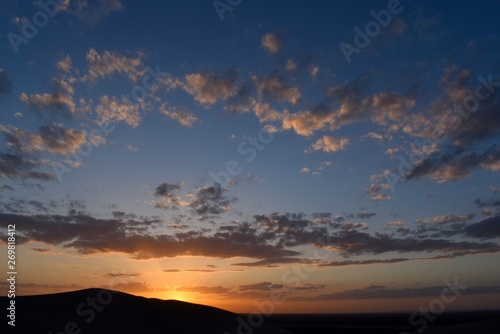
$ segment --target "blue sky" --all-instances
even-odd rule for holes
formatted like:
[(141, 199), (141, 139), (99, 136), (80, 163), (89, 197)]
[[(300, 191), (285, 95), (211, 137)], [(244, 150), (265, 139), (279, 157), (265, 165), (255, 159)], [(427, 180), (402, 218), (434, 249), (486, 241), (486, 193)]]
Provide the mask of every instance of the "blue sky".
[[(500, 57), (498, 46), (498, 1), (485, 1), (481, 6), (467, 2), (395, 1), (328, 2), (242, 1), (169, 1), (156, 5), (123, 0), (48, 0), (40, 4), (7, 0), (0, 5), (0, 179), (0, 224), (16, 224), (21, 269), (27, 273), (18, 287), (23, 294), (44, 293), (93, 286), (105, 286), (146, 296), (190, 300), (247, 312), (252, 310), (252, 300), (264, 299), (272, 289), (283, 291), (289, 300), (279, 310), (285, 312), (379, 311), (380, 302), (385, 310), (413, 309), (430, 301), (446, 280), (457, 278), (471, 289), (450, 308), (498, 308), (499, 196), (500, 191), (499, 106)], [(283, 274), (295, 267), (311, 271), (296, 285)], [(52, 274), (42, 274), (42, 263), (55, 268)], [(121, 277), (120, 282), (109, 282), (109, 277)], [(403, 298), (411, 290), (416, 298)], [(318, 249), (327, 255), (318, 259)]]

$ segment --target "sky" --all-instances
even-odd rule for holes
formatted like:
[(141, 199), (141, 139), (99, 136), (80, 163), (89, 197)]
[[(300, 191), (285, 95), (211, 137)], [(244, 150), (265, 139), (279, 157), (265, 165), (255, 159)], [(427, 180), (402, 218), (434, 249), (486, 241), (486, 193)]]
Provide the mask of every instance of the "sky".
[[(7, 249), (7, 225), (16, 224), (17, 294), (28, 295), (101, 287), (148, 297), (182, 300), (214, 306), (237, 312), (255, 312), (265, 300), (275, 313), (330, 313), (414, 311), (440, 300), (447, 310), (500, 309), (500, 147), (500, 66), (498, 0), (480, 2), (415, 0), (365, 1), (253, 1), (245, 0), (140, 2), (129, 0), (58, 0), (26, 1), (4, 0), (0, 4), (0, 215), (2, 255)], [(7, 292), (5, 280), (0, 285)]]

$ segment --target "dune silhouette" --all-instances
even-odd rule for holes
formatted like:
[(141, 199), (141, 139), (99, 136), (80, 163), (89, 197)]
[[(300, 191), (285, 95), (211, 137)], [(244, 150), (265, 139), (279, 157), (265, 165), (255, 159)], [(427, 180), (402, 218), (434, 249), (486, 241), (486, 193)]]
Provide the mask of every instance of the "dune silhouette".
[[(241, 333), (264, 334), (290, 334), (290, 332), (262, 322), (263, 316), (254, 319), (253, 325), (249, 323), (247, 318), (234, 313), (213, 307), (172, 300), (163, 300), (136, 296), (121, 292), (99, 289), (86, 289), (77, 291), (43, 295), (27, 296), (19, 296), (15, 298), (16, 310), (15, 333), (21, 333), (78, 334), (89, 333), (97, 334), (104, 333), (139, 334), (143, 333), (210, 334), (237, 334)], [(2, 306), (8, 304), (7, 297), (1, 297)]]

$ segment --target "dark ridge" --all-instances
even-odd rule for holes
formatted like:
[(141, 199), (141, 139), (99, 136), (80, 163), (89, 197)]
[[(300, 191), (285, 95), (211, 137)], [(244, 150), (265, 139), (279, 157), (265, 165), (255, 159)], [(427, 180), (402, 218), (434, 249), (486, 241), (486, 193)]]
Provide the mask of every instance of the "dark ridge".
[[(263, 317), (256, 318), (253, 323), (255, 327), (250, 326), (246, 317), (213, 307), (172, 300), (164, 300), (141, 297), (115, 291), (94, 288), (70, 292), (31, 296), (19, 296), (15, 298), (16, 316), (15, 327), (7, 326), (10, 333), (77, 334), (109, 334), (113, 333), (128, 334), (163, 334), (167, 333), (184, 334), (237, 334), (242, 333), (263, 334), (291, 334), (289, 332), (260, 321)], [(10, 300), (6, 297), (0, 297), (1, 304), (5, 314)], [(5, 326), (9, 319), (3, 315)]]

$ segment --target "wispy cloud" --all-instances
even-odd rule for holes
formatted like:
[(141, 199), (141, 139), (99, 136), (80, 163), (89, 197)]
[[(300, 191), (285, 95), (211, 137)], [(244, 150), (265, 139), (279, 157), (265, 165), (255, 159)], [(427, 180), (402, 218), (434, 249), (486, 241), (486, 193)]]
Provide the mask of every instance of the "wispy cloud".
[(170, 118), (177, 121), (182, 125), (186, 127), (192, 127), (194, 123), (198, 121), (198, 118), (195, 116), (184, 107), (169, 107), (163, 104), (159, 109), (160, 113), (161, 113)]

